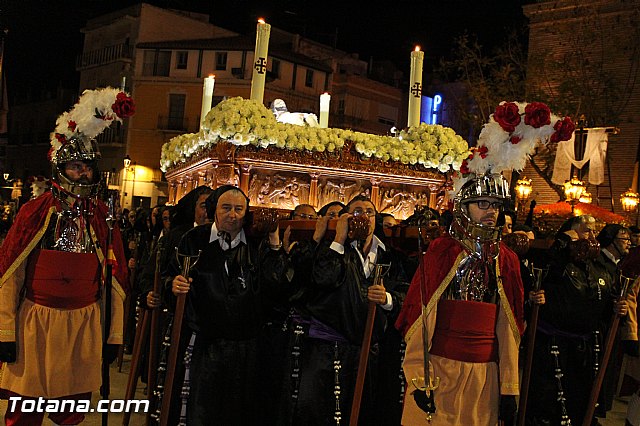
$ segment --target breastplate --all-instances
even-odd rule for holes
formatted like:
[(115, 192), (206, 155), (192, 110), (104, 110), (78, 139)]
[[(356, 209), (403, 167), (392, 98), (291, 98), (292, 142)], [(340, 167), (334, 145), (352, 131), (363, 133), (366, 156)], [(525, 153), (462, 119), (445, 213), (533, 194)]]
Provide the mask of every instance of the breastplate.
[(51, 222), (46, 232), (41, 244), (41, 248), (45, 249), (77, 253), (95, 253), (95, 246), (89, 231), (89, 225), (92, 215), (92, 213), (86, 209), (76, 206), (70, 207), (63, 202), (62, 209), (52, 215)]

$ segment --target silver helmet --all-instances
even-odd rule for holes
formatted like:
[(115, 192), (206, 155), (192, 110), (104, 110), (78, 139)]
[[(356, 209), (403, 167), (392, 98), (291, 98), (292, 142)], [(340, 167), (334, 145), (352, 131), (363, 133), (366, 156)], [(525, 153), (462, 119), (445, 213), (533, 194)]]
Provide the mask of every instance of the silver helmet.
[[(52, 166), (52, 180), (66, 191), (77, 196), (84, 197), (89, 197), (96, 196), (99, 190), (100, 178), (100, 174), (96, 162), (102, 158), (96, 140), (84, 138), (82, 134), (71, 138), (64, 143), (51, 158)], [(67, 163), (72, 161), (81, 161), (87, 164), (90, 164), (93, 170), (93, 179), (91, 183), (82, 183), (73, 181), (65, 174), (65, 167)]]
[(454, 198), (453, 214), (454, 218), (451, 227), (452, 234), (459, 239), (463, 239), (475, 241), (479, 243), (483, 243), (493, 241), (499, 241), (501, 233), (501, 225), (497, 224), (493, 226), (487, 225), (473, 221), (468, 214), (466, 204), (479, 198), (489, 197), (501, 200), (505, 203), (510, 199), (509, 184), (505, 178), (499, 173), (485, 173), (487, 174), (474, 175), (463, 185)]

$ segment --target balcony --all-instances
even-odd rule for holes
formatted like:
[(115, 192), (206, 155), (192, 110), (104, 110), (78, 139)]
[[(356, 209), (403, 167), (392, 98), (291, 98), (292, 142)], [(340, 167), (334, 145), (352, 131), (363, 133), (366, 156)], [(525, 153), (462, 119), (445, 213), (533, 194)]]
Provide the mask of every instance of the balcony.
[(189, 129), (189, 118), (181, 117), (162, 116), (158, 116), (158, 122), (157, 127), (159, 130), (173, 132), (196, 132), (198, 128), (194, 129)]
[(76, 61), (76, 70), (79, 71), (92, 67), (98, 66), (117, 61), (123, 61), (130, 62), (133, 57), (133, 51), (134, 49), (132, 45), (122, 43), (86, 52), (79, 56)]
[(121, 123), (118, 123), (114, 126), (108, 128), (95, 138), (98, 146), (102, 147), (111, 146), (121, 146), (124, 142), (124, 130)]

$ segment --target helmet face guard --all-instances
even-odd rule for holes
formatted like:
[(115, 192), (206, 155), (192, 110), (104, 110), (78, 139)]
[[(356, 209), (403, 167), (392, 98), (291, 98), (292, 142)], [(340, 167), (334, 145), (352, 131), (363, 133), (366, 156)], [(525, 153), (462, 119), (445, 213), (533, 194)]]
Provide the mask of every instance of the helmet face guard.
[[(71, 139), (60, 148), (52, 159), (52, 180), (69, 193), (81, 197), (92, 197), (98, 195), (100, 180), (100, 174), (97, 165), (97, 160), (101, 159), (101, 154), (95, 140), (77, 137)], [(93, 169), (93, 182), (88, 184), (84, 183), (73, 182), (64, 172), (65, 164), (71, 161), (81, 161), (86, 163), (90, 162)]]
[(492, 174), (489, 173), (471, 178), (468, 182), (464, 184), (454, 199), (454, 205), (453, 212), (454, 220), (451, 226), (452, 233), (458, 238), (464, 238), (473, 240), (480, 242), (499, 241), (502, 231), (502, 225), (498, 224), (491, 226), (475, 222), (469, 217), (466, 204), (480, 198), (486, 197), (499, 199), (505, 202), (510, 198), (509, 185), (505, 178), (500, 174)]

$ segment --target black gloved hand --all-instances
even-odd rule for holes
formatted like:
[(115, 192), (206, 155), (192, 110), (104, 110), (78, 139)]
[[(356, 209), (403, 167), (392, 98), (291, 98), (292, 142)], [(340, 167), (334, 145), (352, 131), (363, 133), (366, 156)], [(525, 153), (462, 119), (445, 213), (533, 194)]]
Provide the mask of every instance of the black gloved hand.
[(16, 346), (16, 342), (0, 342), (0, 362), (11, 363), (16, 362), (16, 353), (17, 351)]
[(640, 356), (640, 346), (638, 341), (628, 340), (622, 340), (621, 343), (622, 343), (622, 347), (624, 354), (631, 356), (636, 358)]
[(516, 397), (513, 395), (501, 395), (500, 401), (499, 414), (499, 420), (503, 420), (504, 424), (510, 426), (515, 424), (517, 409)]
[(432, 414), (436, 412), (436, 409), (434, 399), (434, 390), (430, 391), (428, 397), (426, 392), (422, 390), (416, 390), (412, 393), (417, 406), (421, 409), (428, 414)]
[(103, 359), (109, 364), (113, 363), (117, 357), (119, 351), (120, 345), (114, 344), (107, 344), (105, 348), (103, 350)]

